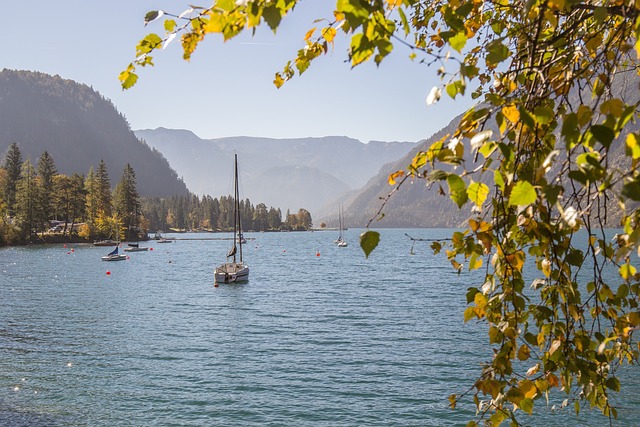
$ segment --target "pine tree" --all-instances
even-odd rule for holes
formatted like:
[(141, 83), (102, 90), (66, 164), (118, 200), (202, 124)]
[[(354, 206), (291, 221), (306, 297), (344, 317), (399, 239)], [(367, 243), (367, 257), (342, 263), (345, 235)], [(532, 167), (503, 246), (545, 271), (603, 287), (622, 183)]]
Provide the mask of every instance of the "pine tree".
[(126, 239), (131, 240), (133, 235), (131, 230), (136, 230), (140, 222), (138, 216), (140, 213), (140, 200), (136, 185), (136, 181), (135, 172), (129, 163), (125, 167), (120, 182), (116, 185), (114, 202), (116, 213), (124, 225), (128, 227)]
[(39, 205), (39, 211), (42, 216), (42, 220), (45, 221), (52, 218), (54, 210), (54, 177), (57, 173), (57, 169), (54, 161), (51, 155), (46, 150), (38, 160), (37, 169), (38, 182), (40, 186), (39, 191), (40, 197), (38, 201)]
[(101, 160), (95, 173), (97, 194), (98, 207), (97, 212), (102, 211), (104, 216), (111, 216), (112, 210), (112, 197), (110, 180), (104, 160)]
[(16, 193), (15, 214), (17, 223), (21, 230), (21, 235), (22, 239), (26, 239), (30, 237), (37, 231), (38, 227), (36, 218), (38, 217), (37, 203), (38, 197), (38, 188), (35, 169), (28, 158), (22, 165), (21, 174), (21, 178), (18, 182)]
[(4, 164), (4, 168), (7, 174), (6, 179), (6, 183), (4, 188), (5, 200), (7, 207), (8, 215), (12, 218), (15, 214), (15, 210), (17, 186), (21, 176), (21, 170), (23, 162), (22, 155), (18, 145), (14, 141), (9, 148)]
[(84, 182), (84, 177), (79, 174), (75, 173), (70, 177), (72, 190), (71, 209), (71, 229), (73, 230), (74, 223), (78, 220), (82, 221), (86, 211), (86, 192)]

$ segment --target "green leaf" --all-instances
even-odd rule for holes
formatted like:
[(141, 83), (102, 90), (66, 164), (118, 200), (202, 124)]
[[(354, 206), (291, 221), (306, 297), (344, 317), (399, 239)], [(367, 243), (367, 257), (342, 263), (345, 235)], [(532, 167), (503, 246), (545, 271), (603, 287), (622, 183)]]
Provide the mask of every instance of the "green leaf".
[(149, 11), (145, 16), (144, 21), (145, 25), (163, 16), (164, 12), (162, 11), (154, 10), (156, 11)]
[(509, 200), (509, 205), (516, 206), (525, 206), (533, 203), (537, 200), (537, 195), (535, 189), (529, 182), (525, 181), (519, 181), (513, 188), (510, 195)]
[(457, 205), (460, 208), (467, 202), (468, 198), (465, 181), (456, 174), (450, 174), (447, 178), (447, 182), (449, 187), (450, 193), (450, 197)]
[(624, 184), (622, 190), (622, 195), (632, 200), (636, 201), (640, 201), (640, 180), (634, 180)]
[(526, 413), (530, 415), (531, 415), (533, 410), (534, 402), (531, 398), (523, 398), (519, 403), (519, 408)]
[(543, 124), (547, 124), (551, 122), (555, 116), (554, 110), (546, 107), (540, 106), (534, 109), (534, 115), (537, 122)]
[(475, 203), (477, 207), (482, 207), (482, 205), (485, 201), (489, 193), (489, 188), (486, 184), (477, 182), (472, 182), (467, 189), (467, 194), (470, 200)]
[(500, 171), (499, 170), (495, 170), (494, 173), (494, 181), (501, 191), (504, 191), (505, 187), (505, 183), (502, 175)]
[(614, 377), (610, 377), (612, 378), (607, 379), (605, 383), (608, 388), (618, 392), (620, 391), (620, 383), (618, 379)]
[(132, 87), (137, 83), (138, 77), (133, 71), (133, 69), (131, 65), (127, 70), (120, 73), (119, 78), (120, 79), (122, 88), (126, 90)]
[(460, 94), (464, 95), (465, 91), (465, 87), (464, 82), (458, 80), (446, 86), (446, 91), (449, 96), (453, 99), (455, 99), (456, 94)]
[(263, 11), (263, 16), (268, 25), (270, 29), (275, 31), (279, 25), (282, 19), (282, 15), (280, 10), (272, 5), (267, 7)]
[(498, 40), (488, 43), (486, 50), (489, 52), (486, 57), (486, 62), (488, 66), (496, 66), (505, 60), (510, 56), (510, 50)]
[(610, 128), (606, 126), (602, 125), (595, 125), (591, 127), (591, 132), (594, 136), (598, 142), (608, 149), (612, 142), (615, 137), (614, 131)]
[(365, 257), (368, 258), (369, 254), (376, 248), (380, 240), (380, 235), (378, 232), (367, 230), (360, 235), (360, 245), (365, 254)]
[(450, 38), (449, 37), (449, 42), (452, 48), (458, 52), (460, 53), (462, 49), (463, 49), (465, 45), (467, 40), (466, 33), (464, 32), (459, 32), (454, 36)]

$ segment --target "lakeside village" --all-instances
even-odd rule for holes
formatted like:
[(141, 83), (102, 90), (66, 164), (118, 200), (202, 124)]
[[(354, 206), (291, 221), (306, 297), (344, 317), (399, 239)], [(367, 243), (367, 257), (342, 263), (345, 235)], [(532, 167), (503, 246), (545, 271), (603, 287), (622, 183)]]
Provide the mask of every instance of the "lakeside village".
[[(164, 232), (228, 232), (233, 230), (234, 200), (232, 196), (216, 198), (191, 194), (168, 197), (143, 197), (139, 195), (136, 186), (135, 172), (129, 163), (125, 166), (120, 179), (113, 189), (105, 162), (101, 160), (96, 170), (92, 166), (86, 176), (76, 173), (69, 176), (59, 173), (50, 154), (46, 150), (34, 166), (29, 159), (23, 160), (18, 144), (14, 143), (10, 147), (0, 169), (0, 246), (36, 243), (90, 243), (107, 239), (118, 241), (137, 241), (149, 239), (149, 233)], [(300, 208), (297, 213), (286, 212), (284, 216), (279, 208), (267, 207), (263, 202), (254, 206), (248, 198), (239, 201), (239, 211), (244, 230), (260, 232), (279, 231), (306, 231), (312, 229), (312, 216), (306, 209)]]

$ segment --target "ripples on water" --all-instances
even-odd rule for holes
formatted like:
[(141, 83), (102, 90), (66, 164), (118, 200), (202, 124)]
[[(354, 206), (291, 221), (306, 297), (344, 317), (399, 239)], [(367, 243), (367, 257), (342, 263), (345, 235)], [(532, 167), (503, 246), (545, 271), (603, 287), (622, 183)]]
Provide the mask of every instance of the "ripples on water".
[[(383, 230), (381, 246), (366, 260), (357, 244), (358, 230), (348, 230), (349, 248), (337, 248), (332, 232), (248, 234), (245, 256), (252, 269), (250, 283), (213, 286), (213, 269), (227, 251), (225, 241), (183, 240), (168, 244), (147, 243), (155, 250), (130, 254), (130, 261), (106, 263), (99, 259), (109, 250), (86, 245), (9, 248), (0, 251), (0, 424), (16, 426), (196, 426), (223, 425), (416, 425), (437, 426), (464, 425), (473, 415), (468, 405), (452, 412), (448, 407), (447, 396), (467, 390), (488, 352), (483, 328), (461, 322), (469, 276), (455, 274), (443, 256), (433, 256), (426, 243), (413, 249), (403, 230)], [(606, 420), (593, 414), (579, 419), (567, 413), (546, 418), (545, 425), (600, 425)], [(634, 425), (639, 414), (637, 397), (622, 397), (622, 425)], [(449, 230), (411, 230), (415, 238), (447, 237)], [(630, 371), (631, 381), (638, 391), (637, 371)], [(177, 237), (209, 237), (213, 235), (181, 235)]]

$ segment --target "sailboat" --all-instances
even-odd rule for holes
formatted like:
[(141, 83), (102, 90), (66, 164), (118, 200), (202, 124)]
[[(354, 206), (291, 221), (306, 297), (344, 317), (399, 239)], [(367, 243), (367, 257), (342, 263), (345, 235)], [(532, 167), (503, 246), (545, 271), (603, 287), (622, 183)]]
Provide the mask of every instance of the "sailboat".
[(123, 251), (131, 252), (146, 251), (150, 248), (146, 247), (141, 247), (140, 248), (139, 243), (128, 243), (128, 247), (123, 249), (125, 250)]
[(118, 246), (116, 246), (114, 250), (105, 256), (100, 257), (104, 261), (115, 261), (126, 260), (128, 255), (124, 254), (119, 254), (118, 251)]
[(342, 205), (340, 206), (339, 217), (339, 236), (337, 240), (334, 242), (336, 243), (338, 247), (347, 247), (348, 245), (342, 234), (344, 229), (343, 220)]
[(226, 283), (247, 281), (249, 277), (249, 267), (243, 262), (243, 253), (242, 248), (244, 243), (242, 238), (237, 238), (242, 236), (242, 231), (240, 213), (240, 202), (238, 184), (238, 176), (237, 155), (236, 153), (234, 165), (234, 213), (233, 246), (226, 257), (226, 262), (217, 267), (214, 273), (216, 283)]

